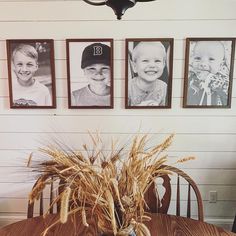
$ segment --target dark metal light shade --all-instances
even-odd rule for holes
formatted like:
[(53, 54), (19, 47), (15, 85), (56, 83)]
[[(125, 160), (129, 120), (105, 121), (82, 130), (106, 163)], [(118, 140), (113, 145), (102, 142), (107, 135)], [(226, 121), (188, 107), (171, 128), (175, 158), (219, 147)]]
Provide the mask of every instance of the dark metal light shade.
[(106, 5), (112, 8), (117, 17), (117, 19), (119, 19), (120, 20), (122, 16), (128, 8), (130, 8), (134, 6), (136, 2), (135, 0), (108, 0), (107, 2), (106, 0)]
[(118, 20), (120, 20), (122, 16), (128, 8), (129, 8), (133, 7), (136, 3), (137, 2), (142, 2), (155, 1), (153, 0), (106, 0), (98, 2), (99, 1), (93, 0), (82, 0), (85, 2), (92, 5), (98, 6), (102, 5), (106, 5), (112, 8), (117, 17)]

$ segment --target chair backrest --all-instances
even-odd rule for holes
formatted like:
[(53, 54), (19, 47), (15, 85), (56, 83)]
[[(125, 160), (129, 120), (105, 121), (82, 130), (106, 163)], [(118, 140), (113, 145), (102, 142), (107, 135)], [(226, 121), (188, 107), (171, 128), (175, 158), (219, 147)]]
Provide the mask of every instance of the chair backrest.
[(232, 228), (232, 232), (236, 233), (236, 214), (235, 216)]
[[(173, 188), (171, 186), (171, 177), (174, 175), (164, 175), (156, 177), (163, 180), (162, 186), (165, 190), (161, 199), (158, 190), (158, 183), (152, 183), (148, 190), (146, 191), (145, 196), (145, 200), (148, 206), (147, 210), (153, 213), (160, 213), (167, 214), (168, 212), (171, 201), (171, 197)], [(191, 190), (195, 193), (197, 203), (198, 213), (198, 220), (203, 221), (204, 219), (203, 209), (203, 205), (201, 195), (199, 190), (195, 182), (191, 179), (189, 175), (175, 167), (164, 165), (163, 166), (165, 169), (171, 171), (172, 173), (177, 175), (176, 192), (176, 215), (180, 217), (180, 207), (181, 197), (180, 197), (182, 186), (180, 183), (181, 176), (186, 182), (188, 186), (187, 195), (187, 209), (186, 216), (191, 219)]]
[[(39, 213), (40, 217), (42, 215), (49, 209), (49, 214), (61, 212), (60, 211), (60, 201), (55, 202), (57, 203), (56, 211), (54, 208), (55, 207), (51, 207), (54, 201), (56, 201), (57, 196), (63, 191), (64, 187), (63, 183), (62, 185), (62, 180), (60, 181), (57, 189), (55, 185), (58, 184), (58, 183), (55, 183), (53, 177), (50, 177), (52, 178), (48, 181), (49, 189), (49, 203), (46, 206), (44, 195), (45, 195), (44, 193), (48, 188), (45, 188), (44, 191), (41, 192), (39, 198)], [(28, 205), (27, 218), (33, 218), (34, 215), (35, 203), (36, 202), (32, 202), (28, 201)], [(33, 187), (34, 188), (38, 183), (41, 179), (39, 178), (35, 183)]]

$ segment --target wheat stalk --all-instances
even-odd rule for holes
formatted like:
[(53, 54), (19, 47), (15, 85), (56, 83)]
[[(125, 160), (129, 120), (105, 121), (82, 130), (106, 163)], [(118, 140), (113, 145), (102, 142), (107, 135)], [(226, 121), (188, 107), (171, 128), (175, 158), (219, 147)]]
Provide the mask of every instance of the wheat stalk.
[(60, 218), (61, 223), (63, 223), (63, 224), (67, 222), (68, 215), (69, 201), (71, 192), (71, 188), (70, 187), (66, 187), (66, 189), (64, 191), (62, 195), (61, 202)]

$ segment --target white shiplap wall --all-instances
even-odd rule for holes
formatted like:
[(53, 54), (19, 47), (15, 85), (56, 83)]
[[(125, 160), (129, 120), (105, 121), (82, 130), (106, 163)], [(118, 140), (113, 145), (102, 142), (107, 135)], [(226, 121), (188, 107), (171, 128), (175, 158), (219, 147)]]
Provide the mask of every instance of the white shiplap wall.
[[(1, 225), (26, 217), (27, 195), (31, 188), (34, 180), (32, 173), (25, 167), (28, 154), (38, 148), (42, 143), (55, 137), (63, 139), (69, 144), (79, 147), (88, 130), (94, 131), (99, 129), (104, 137), (118, 137), (122, 140), (135, 133), (141, 125), (142, 131), (159, 135), (153, 140), (165, 137), (169, 133), (176, 132), (175, 142), (170, 149), (170, 156), (180, 156), (193, 155), (197, 157), (196, 161), (187, 163), (181, 166), (197, 183), (201, 191), (204, 202), (205, 217), (207, 221), (225, 225), (230, 224), (236, 211), (236, 84), (236, 64), (235, 67), (231, 109), (182, 109), (185, 41), (185, 37), (236, 37), (236, 0), (160, 0), (148, 3), (139, 3), (133, 8), (127, 11), (122, 21), (117, 21), (111, 9), (107, 7), (93, 7), (81, 1), (66, 1), (0, 0), (0, 221)], [(175, 39), (174, 46), (172, 109), (154, 110), (124, 110), (125, 38), (136, 38), (170, 37)], [(20, 38), (55, 39), (55, 55), (57, 98), (57, 109), (23, 110), (9, 109), (6, 51), (5, 44), (7, 39), (22, 39)], [(67, 105), (66, 59), (65, 38), (114, 38), (114, 97), (114, 110), (68, 110)], [(218, 203), (208, 203), (208, 194), (212, 189), (218, 192)]]

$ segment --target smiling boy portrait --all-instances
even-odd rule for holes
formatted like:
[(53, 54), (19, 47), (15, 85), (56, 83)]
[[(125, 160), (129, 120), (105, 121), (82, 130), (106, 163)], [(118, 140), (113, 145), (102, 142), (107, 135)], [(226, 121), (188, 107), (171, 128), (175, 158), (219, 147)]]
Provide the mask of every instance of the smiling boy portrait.
[(90, 108), (108, 108), (112, 106), (112, 51), (110, 43), (104, 42), (76, 42), (74, 45), (71, 41), (69, 44), (69, 65), (69, 77), (70, 105), (71, 107)]
[(171, 93), (171, 68), (169, 68), (170, 63), (170, 59), (169, 54), (172, 49), (171, 45), (171, 41), (145, 40), (132, 42), (132, 40), (127, 42), (128, 51), (127, 60), (127, 66), (126, 91), (127, 94), (126, 99), (126, 108), (139, 108), (152, 107), (154, 108), (159, 107), (161, 108), (170, 107)]
[(52, 90), (54, 88), (52, 80), (53, 75), (52, 71), (53, 71), (50, 65), (51, 62), (50, 57), (50, 48), (47, 42), (36, 42), (22, 41), (18, 43), (8, 40), (8, 51), (11, 56), (8, 61), (10, 66), (9, 74), (10, 80), (11, 107), (16, 108), (25, 108), (48, 107), (53, 107)]

